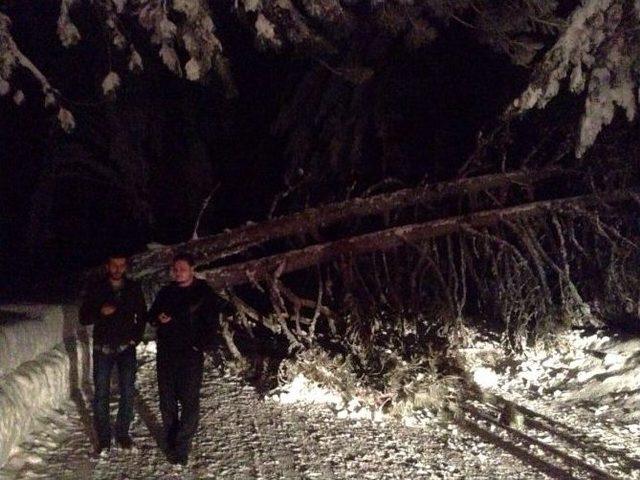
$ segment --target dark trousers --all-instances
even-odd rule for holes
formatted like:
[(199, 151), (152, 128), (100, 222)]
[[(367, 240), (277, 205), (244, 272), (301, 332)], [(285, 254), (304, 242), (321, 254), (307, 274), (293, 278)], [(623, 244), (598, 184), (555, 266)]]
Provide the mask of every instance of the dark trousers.
[(157, 377), (158, 381), (160, 410), (162, 418), (167, 449), (181, 456), (187, 456), (190, 450), (192, 439), (197, 430), (199, 419), (200, 394), (203, 372), (203, 353), (192, 350), (175, 352), (158, 350), (157, 359)]
[(133, 407), (135, 388), (135, 378), (137, 366), (135, 348), (130, 347), (119, 353), (106, 354), (94, 349), (93, 358), (93, 375), (95, 392), (93, 402), (94, 424), (100, 446), (104, 446), (110, 443), (111, 435), (109, 405), (111, 372), (114, 366), (117, 365), (119, 390), (119, 405), (116, 423), (116, 436), (127, 435), (134, 416)]

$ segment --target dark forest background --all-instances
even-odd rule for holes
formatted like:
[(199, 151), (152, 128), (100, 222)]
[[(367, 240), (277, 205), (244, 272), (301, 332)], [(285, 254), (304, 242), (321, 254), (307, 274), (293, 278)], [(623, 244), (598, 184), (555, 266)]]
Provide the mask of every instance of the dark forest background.
[[(100, 31), (80, 12), (77, 22), (85, 36), (79, 46), (63, 49), (55, 33), (56, 3), (15, 2), (10, 4), (14, 36), (28, 55), (63, 93), (76, 118), (77, 128), (70, 134), (63, 133), (53, 113), (45, 109), (35, 83), (25, 76), (25, 101), (18, 107), (7, 97), (0, 99), (1, 204), (2, 297), (34, 296), (35, 292), (74, 292), (74, 280), (82, 269), (99, 264), (110, 251), (123, 250), (130, 254), (144, 250), (149, 242), (172, 243), (188, 240), (205, 197), (213, 194), (198, 231), (200, 236), (309, 206), (370, 192), (373, 185), (377, 191), (454, 177), (476, 146), (478, 132), (491, 125), (507, 104), (525, 88), (530, 72), (481, 44), (464, 29), (455, 26), (443, 31), (433, 43), (409, 50), (401, 41), (386, 40), (377, 46), (365, 31), (359, 39), (363, 58), (375, 71), (375, 78), (362, 87), (338, 76), (327, 60), (290, 51), (274, 52), (256, 48), (250, 34), (232, 15), (217, 25), (239, 94), (231, 99), (215, 75), (200, 84), (177, 78), (165, 68), (149, 46), (142, 75), (127, 74), (115, 102), (103, 98), (99, 87), (111, 60)], [(272, 208), (279, 194), (283, 200)]]

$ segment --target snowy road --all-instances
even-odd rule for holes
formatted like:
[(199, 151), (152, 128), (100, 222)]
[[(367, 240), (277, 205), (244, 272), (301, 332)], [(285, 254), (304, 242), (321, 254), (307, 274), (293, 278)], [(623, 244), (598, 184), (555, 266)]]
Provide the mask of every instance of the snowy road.
[(139, 391), (133, 433), (137, 446), (135, 451), (126, 453), (113, 450), (108, 458), (95, 459), (90, 457), (91, 445), (88, 433), (89, 421), (86, 401), (69, 402), (62, 411), (51, 413), (43, 423), (47, 425), (23, 444), (0, 473), (0, 478), (95, 479), (204, 478), (255, 479), (339, 479), (345, 478), (382, 479), (436, 478), (547, 478), (534, 469), (518, 462), (502, 450), (481, 442), (474, 436), (434, 422), (427, 428), (411, 428), (388, 422), (377, 424), (338, 418), (327, 406), (281, 405), (269, 400), (261, 400), (252, 387), (243, 384), (239, 379), (221, 376), (212, 368), (208, 368), (203, 388), (202, 419), (191, 461), (187, 468), (171, 466), (158, 449), (159, 413), (157, 409), (154, 361), (141, 364), (138, 379)]
[[(556, 478), (631, 478), (636, 464), (630, 456), (617, 450), (616, 465), (624, 465), (624, 470), (613, 470), (596, 458), (609, 453), (598, 438), (589, 441), (583, 430), (588, 429), (560, 431), (561, 417), (553, 420), (522, 408), (522, 424), (518, 429), (506, 427), (497, 420), (504, 410), (492, 411), (497, 404), (496, 398), (483, 403), (468, 402), (456, 420), (445, 423), (433, 418), (424, 418), (418, 427), (407, 427), (395, 421), (374, 422), (367, 420), (340, 419), (329, 407), (322, 405), (285, 405), (259, 398), (254, 389), (237, 378), (221, 375), (208, 361), (202, 393), (202, 418), (189, 466), (184, 468), (169, 465), (158, 447), (160, 423), (153, 356), (142, 355), (137, 384), (139, 392), (133, 431), (136, 448), (132, 453), (112, 450), (108, 458), (91, 458), (90, 421), (87, 399), (78, 398), (44, 418), (39, 429), (13, 455), (0, 474), (0, 479), (42, 478), (51, 479), (192, 479), (201, 478), (256, 479), (345, 479), (494, 478), (517, 479)], [(553, 440), (546, 443), (536, 432)], [(596, 460), (588, 463), (590, 454)]]

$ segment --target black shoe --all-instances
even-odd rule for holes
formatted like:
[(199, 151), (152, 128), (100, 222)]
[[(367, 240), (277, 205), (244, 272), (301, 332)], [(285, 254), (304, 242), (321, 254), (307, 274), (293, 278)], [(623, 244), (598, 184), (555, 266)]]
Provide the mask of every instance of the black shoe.
[(180, 454), (175, 452), (176, 451), (171, 451), (167, 453), (167, 458), (170, 463), (176, 465), (186, 466), (188, 463), (188, 456), (184, 454)]
[(133, 446), (133, 442), (131, 438), (128, 434), (124, 434), (126, 435), (119, 435), (116, 439), (116, 441), (119, 447), (126, 450), (130, 450)]
[(95, 451), (96, 456), (103, 456), (109, 453), (110, 449), (110, 443), (103, 443), (101, 442), (96, 446)]

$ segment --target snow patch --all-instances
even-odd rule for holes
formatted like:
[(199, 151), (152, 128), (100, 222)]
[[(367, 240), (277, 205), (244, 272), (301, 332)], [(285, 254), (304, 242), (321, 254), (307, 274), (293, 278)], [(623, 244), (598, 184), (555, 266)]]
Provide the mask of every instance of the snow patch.
[(35, 425), (39, 416), (56, 407), (69, 397), (72, 390), (89, 381), (90, 365), (90, 346), (84, 329), (78, 331), (77, 310), (74, 306), (56, 305), (11, 305), (0, 308), (0, 466), (6, 462), (12, 450), (25, 438)]
[(297, 374), (291, 382), (278, 389), (282, 391), (281, 393), (274, 393), (270, 398), (283, 404), (302, 403), (312, 403), (333, 405), (337, 407), (342, 407), (344, 403), (342, 396), (323, 387), (318, 383), (308, 379), (302, 374)]
[(496, 373), (492, 369), (484, 367), (480, 367), (475, 369), (473, 373), (473, 379), (476, 384), (482, 388), (486, 389), (490, 389), (496, 387), (498, 383), (498, 377)]
[(4, 464), (13, 448), (24, 440), (35, 424), (37, 417), (48, 410), (56, 407), (63, 401), (69, 397), (72, 385), (88, 375), (88, 364), (84, 368), (79, 360), (89, 347), (79, 342), (76, 351), (77, 358), (73, 358), (64, 346), (59, 346), (22, 365), (10, 374), (3, 377), (0, 389), (0, 465)]
[(0, 307), (0, 377), (6, 375), (23, 363), (34, 359), (39, 355), (52, 349), (66, 338), (74, 337), (78, 326), (78, 312), (75, 306), (63, 305), (24, 304), (26, 305), (4, 305)]
[(318, 383), (309, 379), (300, 373), (294, 377), (292, 381), (278, 389), (268, 397), (271, 400), (283, 404), (312, 404), (327, 405), (336, 411), (337, 418), (341, 419), (362, 420), (371, 420), (375, 422), (383, 421), (385, 416), (380, 410), (370, 408), (362, 399), (354, 398), (348, 401), (341, 395), (337, 392), (322, 386)]

